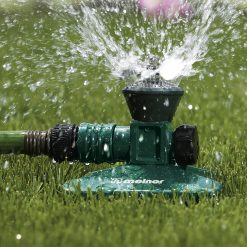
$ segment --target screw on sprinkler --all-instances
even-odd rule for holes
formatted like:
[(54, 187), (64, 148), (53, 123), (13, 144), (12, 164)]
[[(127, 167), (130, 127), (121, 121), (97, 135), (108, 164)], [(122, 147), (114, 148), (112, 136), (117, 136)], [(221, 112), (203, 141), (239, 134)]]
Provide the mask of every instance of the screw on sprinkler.
[[(197, 127), (189, 125), (183, 125), (174, 130), (171, 123), (184, 91), (181, 88), (173, 86), (169, 88), (153, 87), (144, 87), (140, 88), (132, 87), (127, 87), (123, 91), (132, 119), (129, 126), (122, 126), (114, 124), (95, 124), (83, 123), (79, 125), (72, 124), (60, 124), (46, 131), (0, 131), (0, 153), (21, 153), (33, 156), (42, 155), (47, 155), (58, 162), (78, 160), (85, 163), (115, 163), (119, 161), (127, 163), (112, 169), (100, 170), (89, 174), (79, 179), (68, 181), (64, 186), (64, 190), (74, 191), (76, 186), (80, 185), (82, 194), (86, 195), (89, 188), (94, 192), (101, 190), (107, 195), (118, 193), (130, 193), (135, 191), (141, 194), (162, 194), (170, 196), (175, 192), (179, 194), (186, 192), (195, 195), (205, 193), (209, 196), (221, 191), (221, 184), (211, 179), (207, 171), (192, 166), (198, 161), (199, 145)], [(162, 181), (162, 183), (143, 183), (139, 182), (111, 183), (112, 179), (119, 181)], [(152, 77), (149, 82), (155, 83)], [(168, 100), (170, 104), (163, 104)]]

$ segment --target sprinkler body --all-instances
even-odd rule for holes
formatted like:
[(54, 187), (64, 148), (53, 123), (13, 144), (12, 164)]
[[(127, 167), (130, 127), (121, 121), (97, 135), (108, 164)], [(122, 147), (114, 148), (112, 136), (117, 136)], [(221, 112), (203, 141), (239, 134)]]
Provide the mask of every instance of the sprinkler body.
[(181, 194), (186, 192), (195, 195), (205, 193), (209, 196), (221, 191), (221, 184), (213, 180), (208, 171), (190, 166), (196, 163), (199, 151), (199, 146), (197, 130), (196, 126), (183, 125), (173, 130), (171, 122), (184, 91), (179, 87), (161, 88), (156, 87), (146, 88), (138, 88), (130, 87), (122, 90), (132, 117), (132, 121), (129, 126), (119, 126), (115, 124), (93, 124), (83, 123), (78, 126), (70, 124), (60, 124), (47, 131), (32, 131), (0, 132), (0, 153), (21, 153), (33, 156), (42, 155), (48, 155), (57, 162), (78, 160), (85, 163), (115, 163), (120, 161), (125, 162), (125, 165), (90, 173), (79, 179), (75, 179), (64, 184), (64, 189), (68, 191), (75, 191), (79, 186), (83, 195), (87, 195), (88, 189), (94, 192), (101, 190), (107, 195), (136, 192), (140, 194), (162, 194), (170, 196), (175, 193)]
[(171, 121), (183, 92), (180, 88), (164, 89), (128, 88), (123, 91), (133, 119), (129, 126), (119, 126), (112, 124), (103, 125), (81, 124), (79, 127), (77, 145), (78, 155), (78, 159), (83, 162), (91, 163), (98, 163), (107, 162), (114, 163), (120, 161), (124, 161), (130, 164), (139, 165), (170, 165), (179, 162), (180, 165), (190, 165), (195, 164), (198, 156), (199, 148), (197, 130), (195, 126), (191, 126), (185, 125), (181, 126), (174, 132), (171, 125)]
[(121, 161), (136, 165), (168, 165), (172, 164), (187, 165), (191, 165), (195, 164), (199, 153), (199, 148), (197, 130), (195, 126), (183, 125), (173, 131), (171, 124), (172, 118), (175, 112), (183, 92), (180, 88), (162, 89), (141, 88), (139, 89), (127, 88), (123, 91), (133, 119), (129, 126), (119, 126), (115, 124), (95, 124), (83, 123), (78, 126), (69, 124), (59, 124), (54, 128), (47, 131), (32, 131), (0, 132), (0, 153), (23, 153), (31, 156), (48, 155), (57, 162), (78, 160), (85, 163), (115, 163)]

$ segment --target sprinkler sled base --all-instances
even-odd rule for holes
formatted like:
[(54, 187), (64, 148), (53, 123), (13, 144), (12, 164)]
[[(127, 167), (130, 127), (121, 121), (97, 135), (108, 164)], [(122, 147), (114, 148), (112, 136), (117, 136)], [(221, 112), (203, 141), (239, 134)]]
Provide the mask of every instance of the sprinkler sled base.
[(139, 195), (154, 195), (161, 194), (168, 197), (175, 195), (189, 194), (197, 198), (201, 195), (211, 197), (220, 193), (222, 189), (222, 185), (218, 182), (213, 180), (209, 171), (191, 166), (184, 167), (173, 165), (133, 165), (127, 164), (108, 169), (100, 170), (88, 174), (83, 177), (66, 182), (63, 187), (67, 192), (74, 192), (79, 189), (83, 196), (87, 196), (89, 191), (94, 194), (102, 192), (107, 196), (112, 196), (124, 193), (128, 194), (135, 193)]

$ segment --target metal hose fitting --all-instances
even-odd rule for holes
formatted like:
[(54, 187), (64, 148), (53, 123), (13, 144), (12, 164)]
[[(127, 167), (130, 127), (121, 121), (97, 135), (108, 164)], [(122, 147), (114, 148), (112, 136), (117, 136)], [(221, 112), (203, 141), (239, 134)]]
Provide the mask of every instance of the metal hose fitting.
[(61, 162), (65, 160), (71, 161), (76, 159), (77, 157), (76, 145), (78, 128), (76, 125), (68, 124), (58, 124), (53, 128), (46, 131), (27, 131), (24, 138), (24, 153), (31, 156), (47, 155), (52, 158), (57, 162)]

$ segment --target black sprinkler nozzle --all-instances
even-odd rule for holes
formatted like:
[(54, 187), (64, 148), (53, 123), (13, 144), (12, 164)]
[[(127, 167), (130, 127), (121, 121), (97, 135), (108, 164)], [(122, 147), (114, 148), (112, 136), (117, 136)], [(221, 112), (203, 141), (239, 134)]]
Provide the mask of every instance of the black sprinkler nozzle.
[(181, 98), (184, 92), (181, 88), (177, 87), (173, 87), (168, 89), (160, 88), (140, 88), (128, 87), (123, 90), (123, 93), (130, 111), (131, 115), (134, 120), (145, 122), (160, 122), (167, 121), (171, 122)]

